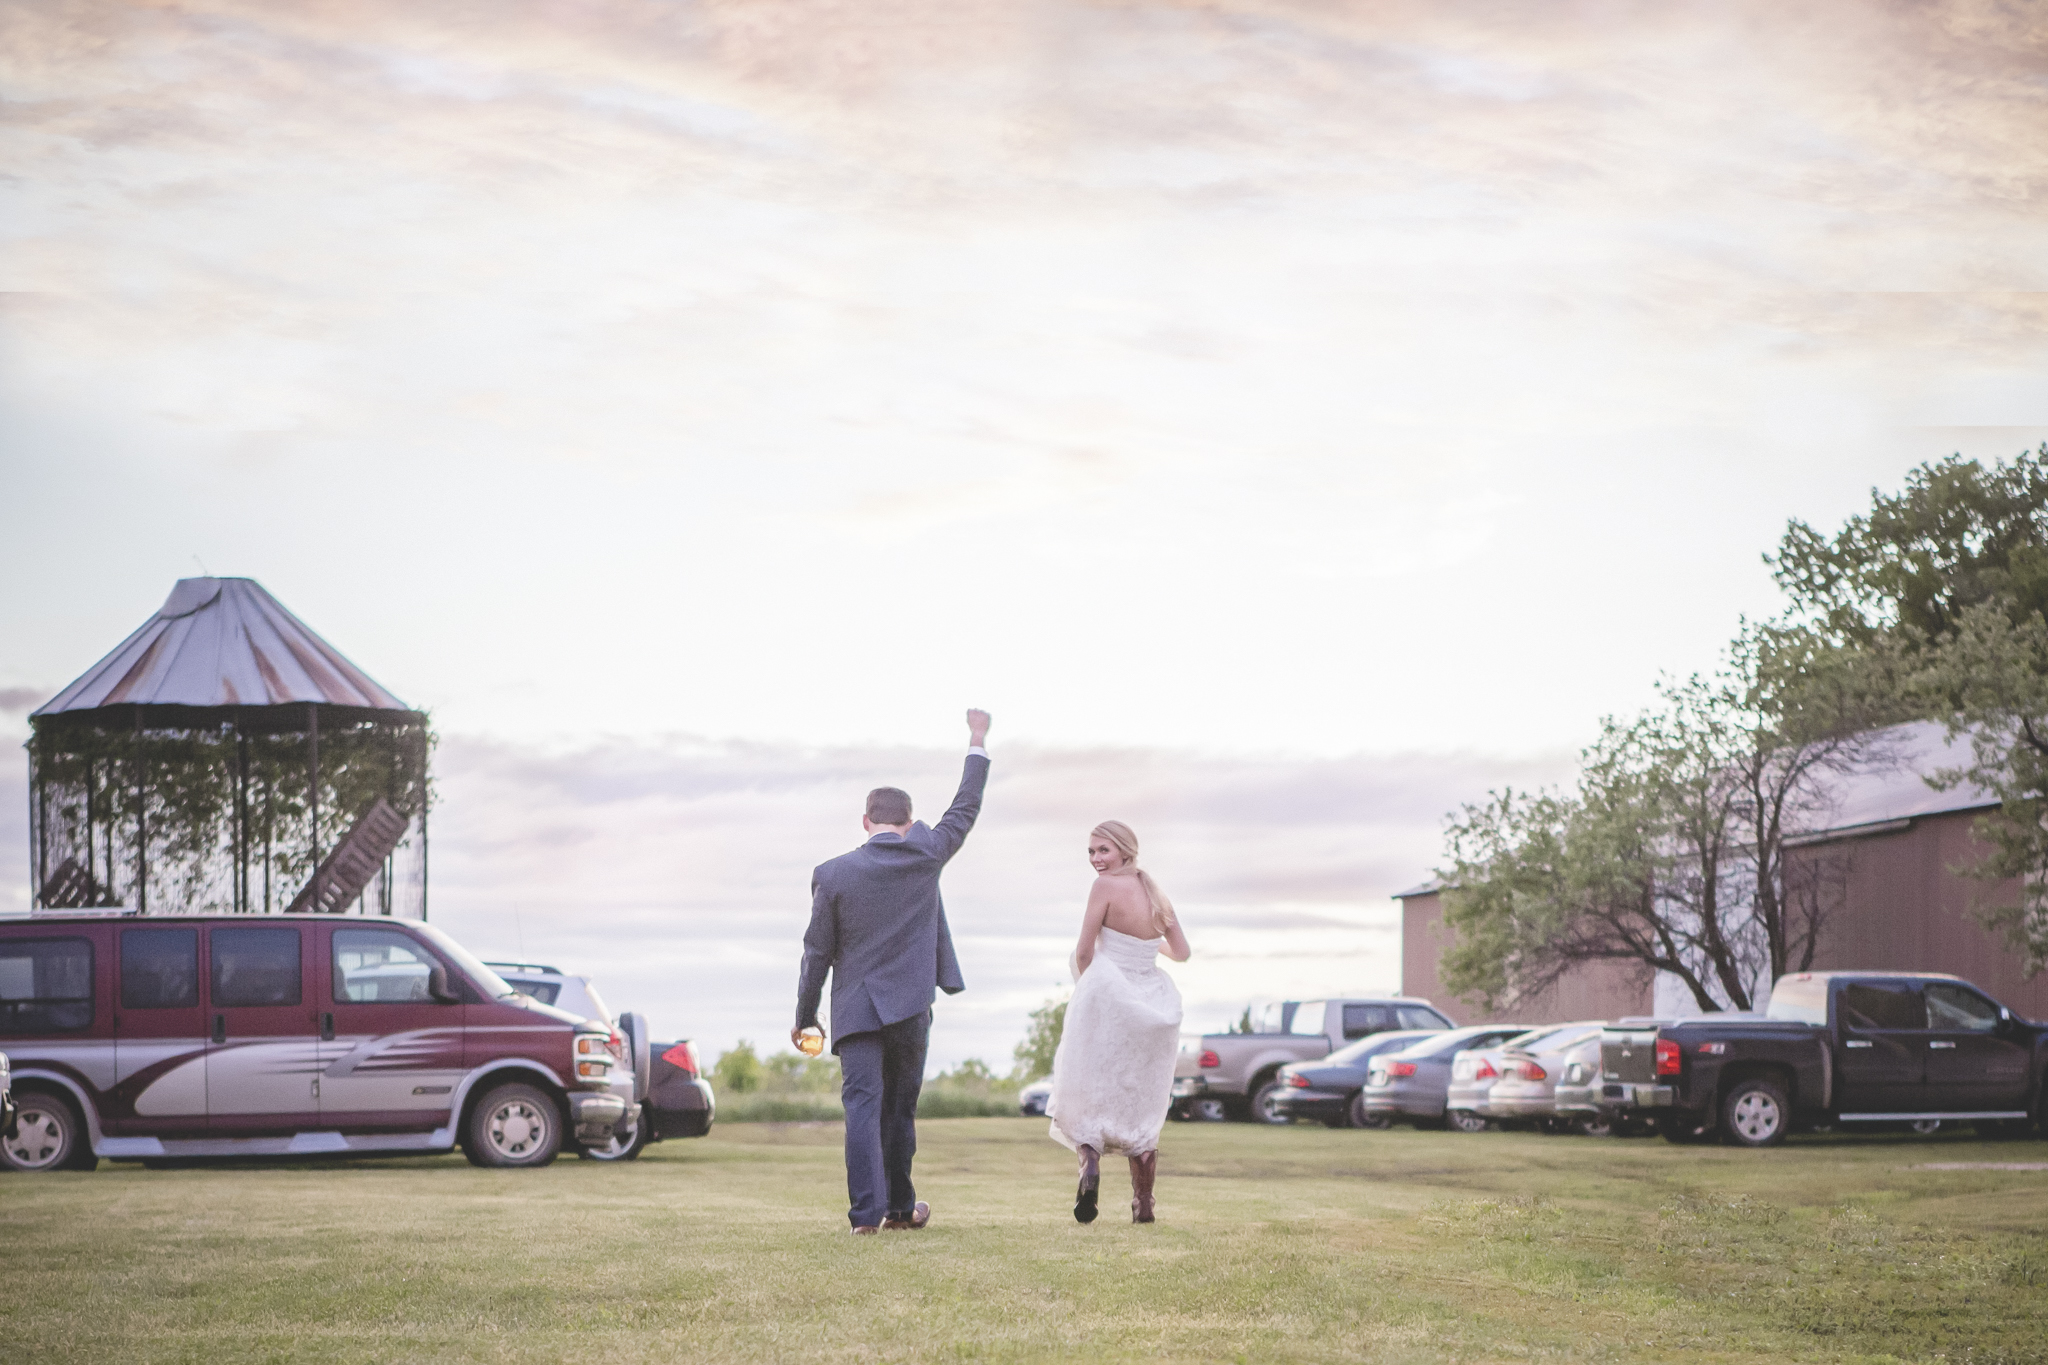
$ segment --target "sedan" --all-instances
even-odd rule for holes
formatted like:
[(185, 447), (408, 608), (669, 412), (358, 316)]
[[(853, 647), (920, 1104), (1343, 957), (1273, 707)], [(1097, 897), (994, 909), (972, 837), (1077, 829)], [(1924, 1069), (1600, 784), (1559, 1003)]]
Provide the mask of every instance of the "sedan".
[(1520, 1025), (1472, 1025), (1431, 1036), (1407, 1048), (1371, 1057), (1363, 1097), (1367, 1116), (1434, 1126), (1445, 1120), (1453, 1059), (1460, 1051), (1491, 1047), (1530, 1030)]
[(1407, 1030), (1378, 1033), (1351, 1044), (1322, 1059), (1283, 1066), (1278, 1074), (1280, 1085), (1273, 1102), (1276, 1109), (1288, 1119), (1315, 1119), (1330, 1127), (1386, 1127), (1387, 1120), (1367, 1115), (1362, 1098), (1370, 1058), (1383, 1053), (1402, 1050), (1440, 1031), (1436, 1030)]
[(1553, 1091), (1553, 1112), (1559, 1121), (1570, 1125), (1576, 1131), (1587, 1136), (1606, 1136), (1614, 1131), (1611, 1115), (1601, 1108), (1604, 1084), (1601, 1072), (1601, 1036), (1597, 1031), (1564, 1053)]
[(1045, 1115), (1052, 1088), (1052, 1078), (1047, 1076), (1021, 1087), (1018, 1092), (1017, 1097), (1021, 1116), (1030, 1117)]
[(1583, 1021), (1534, 1032), (1508, 1042), (1500, 1051), (1496, 1065), (1500, 1075), (1476, 1109), (1481, 1116), (1498, 1121), (1538, 1120), (1548, 1125), (1556, 1123), (1555, 1091), (1572, 1053), (1590, 1038), (1597, 1043), (1603, 1024), (1598, 1021)]

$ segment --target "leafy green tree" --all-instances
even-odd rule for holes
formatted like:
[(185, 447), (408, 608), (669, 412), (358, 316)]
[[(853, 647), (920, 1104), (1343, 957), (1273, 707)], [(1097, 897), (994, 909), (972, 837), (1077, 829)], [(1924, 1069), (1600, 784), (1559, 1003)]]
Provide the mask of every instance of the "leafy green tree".
[(1455, 939), (1440, 964), (1445, 985), (1494, 1009), (1538, 996), (1579, 964), (1598, 961), (1631, 963), (1677, 976), (1702, 1008), (1751, 1008), (1759, 985), (1811, 965), (1826, 921), (1838, 905), (1843, 867), (1831, 857), (1786, 858), (1787, 843), (1827, 821), (1831, 774), (1882, 759), (1885, 740), (1870, 718), (1890, 714), (1891, 692), (1868, 663), (1844, 664), (1810, 633), (1780, 626), (1744, 626), (1719, 673), (1660, 686), (1661, 705), (1630, 721), (1607, 719), (1598, 742), (1585, 751), (1575, 789), (1531, 794), (1504, 792), (1454, 818), (1449, 831), (1450, 867), (1443, 869), (1445, 917)]
[(2048, 443), (2037, 450), (1990, 466), (1956, 456), (1913, 469), (1896, 496), (1873, 489), (1871, 511), (1851, 517), (1834, 536), (1823, 535), (1801, 520), (1790, 522), (1777, 554), (1765, 558), (1798, 617), (1843, 644), (1862, 644), (1893, 633), (1911, 643), (1954, 638), (1968, 609), (1993, 602), (2015, 624), (2048, 610)]
[(1067, 1004), (1065, 996), (1056, 996), (1047, 999), (1039, 1008), (1031, 1012), (1026, 1036), (1015, 1048), (1013, 1054), (1015, 1065), (1013, 1076), (1022, 1084), (1050, 1074), (1062, 1034)]
[(835, 1094), (840, 1090), (841, 1075), (837, 1058), (828, 1053), (813, 1059), (792, 1051), (785, 1050), (760, 1060), (760, 1087), (763, 1091), (782, 1093)]
[(764, 1072), (753, 1046), (748, 1040), (740, 1040), (734, 1047), (719, 1056), (713, 1067), (713, 1082), (718, 1091), (734, 1094), (744, 1094), (761, 1088)]
[(1230, 1031), (1242, 1034), (1252, 1034), (1255, 1030), (1252, 1015), (1252, 1005), (1247, 1004), (1235, 1026)]

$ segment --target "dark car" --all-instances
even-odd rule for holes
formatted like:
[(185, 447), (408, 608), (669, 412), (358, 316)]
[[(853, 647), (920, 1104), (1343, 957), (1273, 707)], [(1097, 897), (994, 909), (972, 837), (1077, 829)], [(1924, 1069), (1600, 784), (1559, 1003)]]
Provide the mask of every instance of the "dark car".
[(1278, 1109), (1290, 1119), (1315, 1119), (1330, 1127), (1386, 1127), (1388, 1120), (1367, 1115), (1361, 1094), (1366, 1083), (1369, 1059), (1378, 1054), (1406, 1049), (1441, 1030), (1418, 1029), (1379, 1033), (1349, 1045), (1323, 1059), (1284, 1066), (1279, 1074), (1282, 1085), (1275, 1099)]
[(1527, 1024), (1470, 1026), (1439, 1033), (1402, 1050), (1378, 1054), (1369, 1060), (1367, 1082), (1362, 1094), (1366, 1116), (1433, 1126), (1441, 1124), (1445, 1118), (1454, 1057), (1462, 1050), (1492, 1047), (1529, 1030)]
[(1621, 1114), (1654, 1117), (1660, 1131), (1676, 1142), (1720, 1134), (1734, 1144), (1753, 1147), (1772, 1146), (1796, 1128), (1820, 1124), (1934, 1124), (1962, 1120), (1997, 1133), (2025, 1133), (2043, 1116), (2044, 1076), (2048, 1076), (2048, 1025), (2028, 1021), (1963, 980), (1945, 974), (1880, 971), (1801, 972), (1778, 978), (1765, 1015), (1714, 1014), (1658, 1026), (1630, 1020), (1603, 1033), (1603, 1106)]
[(699, 1137), (708, 1134), (715, 1117), (715, 1097), (711, 1085), (703, 1077), (694, 1045), (688, 1040), (650, 1043), (647, 1050), (647, 1083), (635, 1130), (629, 1138), (583, 1153), (601, 1160), (630, 1160), (636, 1158), (648, 1143), (673, 1138)]

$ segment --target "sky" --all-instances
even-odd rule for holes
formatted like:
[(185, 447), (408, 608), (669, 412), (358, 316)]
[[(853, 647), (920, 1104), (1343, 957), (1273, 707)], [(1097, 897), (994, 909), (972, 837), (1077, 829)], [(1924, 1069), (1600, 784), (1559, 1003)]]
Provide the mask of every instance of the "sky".
[[(1643, 706), (1657, 677), (1709, 667), (1740, 618), (1777, 608), (1763, 556), (1793, 516), (1832, 527), (1922, 460), (2009, 457), (2048, 439), (2048, 25), (2031, 5), (842, 2), (0, 4), (0, 724), (9, 732), (199, 572), (253, 576), (440, 730), (434, 916), (480, 952), (557, 958), (669, 1031), (720, 1046), (785, 1030), (810, 866), (856, 842), (860, 793), (896, 781), (935, 814), (951, 792), (966, 705), (996, 713), (988, 813), (947, 883), (970, 991), (942, 1006), (933, 1059), (1006, 1058), (1028, 1008), (1057, 987), (1088, 879), (1081, 845), (1096, 819), (1126, 818), (1186, 915), (1198, 956), (1179, 972), (1193, 1025), (1231, 1018), (1249, 996), (1398, 986), (1396, 892), (1440, 860), (1443, 814), (1493, 786), (1561, 780), (1602, 716)], [(26, 904), (25, 760), (0, 765), (0, 908)]]

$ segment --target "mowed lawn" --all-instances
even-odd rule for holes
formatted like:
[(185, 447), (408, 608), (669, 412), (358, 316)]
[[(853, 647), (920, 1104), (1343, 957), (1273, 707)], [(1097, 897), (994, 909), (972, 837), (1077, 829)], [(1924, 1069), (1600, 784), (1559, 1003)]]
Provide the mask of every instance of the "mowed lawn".
[(1927, 1162), (2048, 1163), (2048, 1142), (1813, 1137), (1764, 1153), (1636, 1140), (1169, 1125), (1162, 1151), (1158, 1225), (1130, 1225), (1122, 1164), (1105, 1164), (1105, 1217), (1087, 1229), (1070, 1220), (1071, 1158), (1045, 1138), (1042, 1120), (964, 1119), (921, 1123), (920, 1190), (937, 1212), (927, 1232), (848, 1237), (836, 1127), (729, 1126), (704, 1140), (662, 1143), (628, 1166), (565, 1160), (537, 1173), (482, 1172), (455, 1158), (156, 1170), (106, 1163), (94, 1174), (0, 1177), (0, 1338), (9, 1361), (455, 1360), (621, 1362), (649, 1360), (1630, 1360), (2048, 1361), (2048, 1170), (1924, 1170)]

